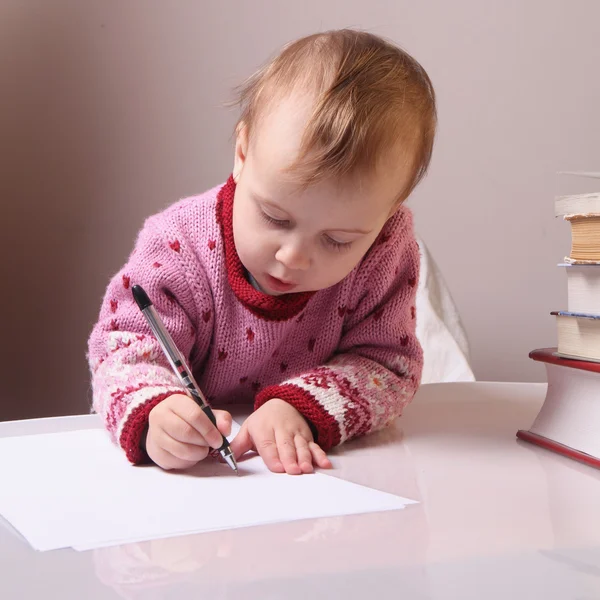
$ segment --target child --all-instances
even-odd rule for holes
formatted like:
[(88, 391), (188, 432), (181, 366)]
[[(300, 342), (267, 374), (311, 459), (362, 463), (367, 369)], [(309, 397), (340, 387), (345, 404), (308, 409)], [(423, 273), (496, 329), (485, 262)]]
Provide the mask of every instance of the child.
[(215, 428), (194, 402), (185, 395), (132, 298), (131, 285), (143, 285), (180, 350), (186, 355), (202, 390), (213, 405), (253, 403), (254, 410), (230, 446), (238, 458), (254, 448), (272, 471), (299, 474), (330, 466), (325, 451), (348, 440), (385, 427), (398, 417), (417, 389), (422, 369), (422, 352), (415, 334), (415, 302), (419, 265), (418, 246), (413, 233), (411, 212), (402, 204), (426, 172), (431, 156), (436, 120), (435, 95), (427, 74), (411, 56), (377, 36), (348, 29), (309, 36), (291, 44), (246, 83), (241, 92), (242, 113), (237, 129), (233, 174), (224, 185), (177, 203), (146, 221), (128, 262), (111, 281), (89, 341), (94, 406), (111, 435), (134, 464), (149, 459), (165, 469), (185, 469), (203, 459), (230, 432), (231, 415), (219, 410)]

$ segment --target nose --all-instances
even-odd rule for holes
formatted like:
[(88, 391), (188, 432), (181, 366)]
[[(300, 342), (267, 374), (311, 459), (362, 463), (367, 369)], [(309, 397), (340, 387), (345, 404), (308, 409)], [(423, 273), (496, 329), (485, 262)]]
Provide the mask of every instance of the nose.
[(304, 247), (296, 241), (291, 240), (281, 245), (275, 256), (276, 260), (282, 264), (290, 271), (295, 270), (305, 271), (310, 267), (311, 261), (308, 248)]

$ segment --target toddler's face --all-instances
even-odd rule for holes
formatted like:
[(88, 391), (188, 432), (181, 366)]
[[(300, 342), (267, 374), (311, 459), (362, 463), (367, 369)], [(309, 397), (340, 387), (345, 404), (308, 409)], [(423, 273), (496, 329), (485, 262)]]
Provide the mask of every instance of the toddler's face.
[(292, 164), (297, 154), (305, 121), (309, 117), (310, 103), (289, 99), (261, 119), (249, 144), (244, 129), (238, 134), (234, 171), (237, 182), (233, 213), (233, 230), (236, 249), (243, 265), (252, 275), (263, 292), (273, 295), (320, 290), (335, 285), (351, 272), (368, 250), (395, 208), (394, 200), (398, 187), (398, 173), (368, 178), (350, 178), (344, 182), (323, 180), (306, 189), (291, 180), (284, 170)]

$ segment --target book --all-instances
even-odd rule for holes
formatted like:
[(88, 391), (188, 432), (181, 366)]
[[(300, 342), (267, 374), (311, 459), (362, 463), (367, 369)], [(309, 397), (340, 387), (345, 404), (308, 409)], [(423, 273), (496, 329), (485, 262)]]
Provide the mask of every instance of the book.
[(530, 429), (517, 431), (517, 438), (534, 444), (595, 467), (600, 468), (600, 364), (588, 361), (567, 359), (557, 356), (556, 348), (540, 348), (529, 353), (530, 358), (545, 364), (548, 386), (543, 404)]
[(564, 217), (571, 225), (571, 236), (572, 240), (571, 244), (570, 261), (577, 261), (596, 262), (600, 261), (600, 214), (596, 215), (592, 214), (569, 214)]
[[(595, 192), (555, 197), (555, 216), (561, 216), (571, 224), (571, 253), (560, 266), (566, 267), (568, 294), (568, 310), (552, 312), (556, 319), (558, 346), (554, 348), (542, 348), (530, 352), (529, 357), (545, 364), (548, 384), (545, 400), (531, 428), (517, 431), (517, 438), (596, 467), (600, 468), (600, 193)], [(600, 179), (600, 172), (562, 172), (562, 174), (587, 178)]]
[[(596, 214), (600, 215), (600, 190), (592, 193), (581, 193), (556, 196), (554, 205), (555, 207), (555, 217), (578, 214), (580, 215), (589, 214)], [(600, 179), (600, 172), (587, 172), (565, 171), (558, 174), (576, 176), (580, 178), (585, 178)]]
[(564, 267), (567, 277), (567, 312), (600, 315), (600, 265), (596, 266), (588, 264), (560, 263), (558, 267)]
[(559, 196), (555, 198), (555, 215), (556, 217), (574, 214), (600, 214), (600, 193), (583, 194)]
[[(600, 315), (562, 311), (555, 311), (550, 314), (556, 315), (558, 346), (557, 354), (562, 357), (596, 362), (600, 362)], [(598, 393), (600, 398), (600, 387)]]

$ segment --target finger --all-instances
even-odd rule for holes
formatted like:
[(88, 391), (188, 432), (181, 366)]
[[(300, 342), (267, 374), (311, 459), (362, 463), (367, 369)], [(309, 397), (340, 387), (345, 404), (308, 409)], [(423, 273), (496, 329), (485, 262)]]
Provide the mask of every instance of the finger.
[(262, 458), (266, 465), (272, 472), (281, 473), (285, 472), (285, 469), (280, 457), (274, 431), (271, 429), (266, 430), (268, 431), (255, 435), (254, 444), (257, 451)]
[(232, 416), (229, 412), (220, 410), (213, 411), (216, 418), (218, 430), (226, 437), (231, 434), (232, 424)]
[(222, 435), (217, 428), (210, 420), (203, 410), (190, 398), (182, 396), (180, 402), (172, 408), (175, 413), (195, 429), (201, 435), (208, 445), (214, 448), (219, 448), (222, 443)]
[(302, 472), (305, 473), (311, 473), (314, 471), (313, 466), (313, 457), (309, 447), (308, 442), (302, 435), (296, 434), (294, 441), (295, 441), (296, 451), (298, 463)]
[(243, 425), (238, 433), (232, 441), (230, 447), (236, 459), (240, 458), (246, 453), (254, 448), (253, 442), (246, 425)]
[(311, 452), (314, 464), (321, 468), (332, 468), (332, 464), (330, 460), (326, 454), (320, 446), (314, 442), (309, 442), (309, 448)]
[(280, 459), (286, 472), (291, 475), (298, 475), (302, 473), (302, 471), (297, 461), (296, 445), (295, 444), (293, 434), (286, 432), (282, 432), (276, 435), (277, 447)]
[(180, 470), (189, 468), (194, 466), (195, 462), (191, 462), (176, 458), (167, 451), (162, 448), (157, 446), (154, 444), (149, 444), (147, 451), (153, 462), (164, 470)]
[(164, 416), (164, 422), (160, 428), (168, 436), (182, 443), (189, 444), (193, 444), (199, 446), (208, 446), (209, 444), (201, 434), (194, 427), (178, 414), (173, 411), (171, 411)]
[(192, 464), (194, 464), (206, 458), (210, 449), (207, 445), (200, 445), (184, 443), (173, 438), (164, 432), (156, 441), (158, 446), (176, 458)]

